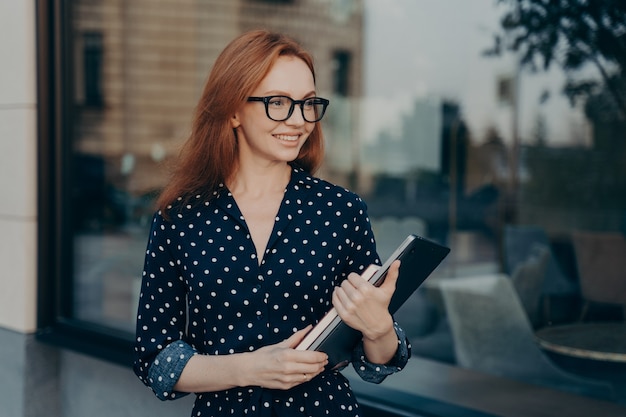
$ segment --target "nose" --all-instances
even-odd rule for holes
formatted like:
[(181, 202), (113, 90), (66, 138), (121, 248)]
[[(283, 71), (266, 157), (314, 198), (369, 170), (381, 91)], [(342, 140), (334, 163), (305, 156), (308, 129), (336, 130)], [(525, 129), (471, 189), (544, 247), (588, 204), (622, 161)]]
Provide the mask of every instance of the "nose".
[(303, 116), (302, 104), (296, 104), (293, 109), (292, 113), (289, 118), (285, 120), (285, 123), (289, 125), (295, 125), (300, 126), (307, 122), (306, 121)]

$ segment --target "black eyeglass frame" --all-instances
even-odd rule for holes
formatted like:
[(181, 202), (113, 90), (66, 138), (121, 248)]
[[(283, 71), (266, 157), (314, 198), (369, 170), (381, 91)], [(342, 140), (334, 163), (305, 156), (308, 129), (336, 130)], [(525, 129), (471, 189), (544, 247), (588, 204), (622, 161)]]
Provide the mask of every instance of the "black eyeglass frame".
[[(302, 116), (306, 122), (313, 123), (320, 121), (323, 117), (330, 102), (328, 99), (317, 97), (312, 97), (301, 100), (295, 100), (288, 96), (280, 95), (274, 95), (270, 96), (260, 97), (251, 96), (247, 98), (247, 102), (263, 102), (265, 107), (266, 114), (269, 119), (279, 122), (287, 120), (292, 116), (295, 105), (299, 104)], [(284, 98), (291, 101), (291, 105), (285, 118), (280, 119), (276, 119), (270, 116), (269, 107), (268, 107), (271, 100), (277, 98)], [(315, 120), (308, 120), (305, 115), (304, 106), (306, 102), (311, 100), (315, 100), (317, 104), (322, 104), (323, 106), (319, 114)]]

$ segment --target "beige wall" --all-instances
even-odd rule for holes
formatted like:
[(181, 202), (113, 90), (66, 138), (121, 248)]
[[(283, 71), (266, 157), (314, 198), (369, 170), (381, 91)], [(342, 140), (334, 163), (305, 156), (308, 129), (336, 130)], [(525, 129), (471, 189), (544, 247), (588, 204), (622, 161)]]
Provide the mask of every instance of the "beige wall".
[(0, 326), (23, 332), (33, 332), (36, 326), (36, 227), (37, 221), (36, 200), (36, 99), (35, 36), (35, 1), (3, 0), (0, 4), (0, 27), (4, 36), (0, 36), (0, 130), (0, 235), (0, 320)]

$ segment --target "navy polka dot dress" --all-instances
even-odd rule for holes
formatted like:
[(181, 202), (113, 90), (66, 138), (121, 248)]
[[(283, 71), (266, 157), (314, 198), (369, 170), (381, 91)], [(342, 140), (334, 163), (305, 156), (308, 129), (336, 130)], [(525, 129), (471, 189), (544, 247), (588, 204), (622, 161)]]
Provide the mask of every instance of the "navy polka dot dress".
[[(223, 355), (250, 351), (285, 340), (296, 331), (320, 320), (331, 307), (332, 290), (351, 272), (361, 273), (370, 263), (380, 264), (364, 202), (355, 194), (294, 168), (276, 219), (272, 233), (260, 265), (244, 218), (226, 187), (219, 187), (210, 201), (200, 201), (200, 196), (189, 205), (171, 208), (168, 220), (158, 212), (154, 217), (146, 253), (137, 321), (134, 370), (142, 381), (151, 388), (160, 399), (176, 399), (186, 394), (172, 390), (187, 362), (195, 354)], [(275, 390), (252, 386), (207, 393), (197, 393), (192, 416), (359, 416), (358, 405), (347, 381), (339, 371), (326, 371), (309, 381), (289, 390)], [(403, 368), (410, 355), (410, 347), (401, 329), (395, 325), (400, 345), (393, 360), (385, 366), (367, 362), (361, 344), (353, 352), (352, 365), (364, 380), (378, 383), (388, 375)]]

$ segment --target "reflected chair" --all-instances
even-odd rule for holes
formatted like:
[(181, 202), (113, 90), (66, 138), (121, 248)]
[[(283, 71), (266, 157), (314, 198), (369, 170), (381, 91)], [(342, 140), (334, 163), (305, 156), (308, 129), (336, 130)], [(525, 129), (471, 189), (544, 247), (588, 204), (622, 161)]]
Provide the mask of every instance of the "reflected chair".
[(580, 283), (581, 296), (584, 302), (580, 319), (584, 320), (588, 312), (591, 303), (621, 306), (623, 311), (622, 318), (626, 320), (626, 240), (623, 234), (616, 232), (590, 232), (576, 231), (571, 234), (574, 248)]
[(613, 389), (610, 384), (573, 375), (555, 366), (541, 349), (535, 339), (533, 330), (509, 277), (503, 274), (441, 280), (440, 287), (453, 338), (455, 355), (458, 366), (478, 371), (538, 385), (560, 389), (596, 398), (613, 399)]
[(557, 261), (545, 230), (539, 226), (533, 225), (506, 225), (504, 231), (504, 239), (503, 246), (504, 254), (503, 261), (504, 265), (503, 272), (511, 277), (518, 266), (524, 263), (532, 256), (533, 248), (537, 245), (543, 245), (548, 251), (542, 288), (544, 322), (551, 322), (554, 314), (551, 310), (551, 298), (558, 297), (564, 297), (577, 298), (579, 290), (575, 278), (567, 276)]
[(548, 263), (550, 255), (549, 248), (536, 242), (531, 249), (529, 257), (524, 261), (519, 263), (515, 268), (511, 276), (511, 280), (522, 305), (533, 327), (539, 327), (543, 322), (541, 307), (542, 293)]
[(426, 294), (423, 286), (415, 292), (399, 310), (395, 313), (394, 318), (400, 323), (412, 345), (412, 355), (432, 359), (442, 362), (454, 363), (453, 341), (447, 320), (441, 308)]

